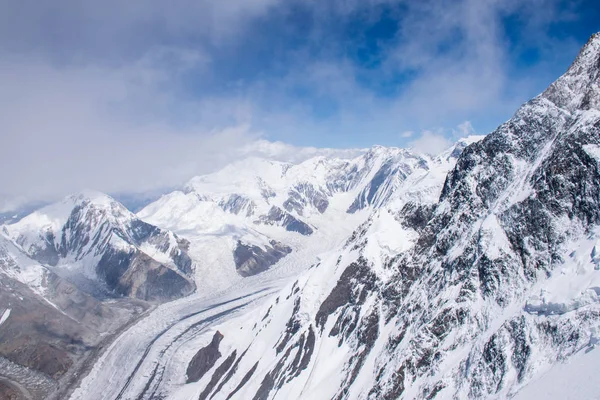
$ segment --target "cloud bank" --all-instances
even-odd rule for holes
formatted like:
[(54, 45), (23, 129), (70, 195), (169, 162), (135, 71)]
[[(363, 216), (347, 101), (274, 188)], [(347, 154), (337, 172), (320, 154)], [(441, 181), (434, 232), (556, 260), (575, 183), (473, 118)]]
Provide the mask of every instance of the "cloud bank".
[(334, 149), (363, 148), (374, 144), (409, 146), (431, 152), (448, 145), (454, 139), (475, 132), (469, 121), (484, 134), (511, 114), (518, 105), (541, 90), (564, 69), (581, 44), (581, 38), (566, 34), (557, 38), (551, 29), (558, 24), (578, 24), (586, 13), (585, 2), (569, 5), (557, 0), (516, 1), (476, 0), (443, 1), (333, 0), (318, 2), (303, 0), (235, 0), (227, 1), (189, 0), (103, 1), (58, 0), (50, 2), (0, 0), (0, 127), (3, 155), (0, 159), (0, 211), (32, 201), (52, 200), (87, 186), (109, 192), (140, 192), (178, 185), (197, 174), (206, 173), (244, 155), (262, 155), (294, 162), (318, 154), (352, 155), (355, 151)]

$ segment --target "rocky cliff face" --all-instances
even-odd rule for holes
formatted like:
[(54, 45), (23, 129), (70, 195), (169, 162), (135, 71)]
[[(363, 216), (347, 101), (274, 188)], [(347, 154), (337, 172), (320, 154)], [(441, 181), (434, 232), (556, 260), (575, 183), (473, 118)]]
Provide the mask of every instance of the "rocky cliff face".
[[(380, 210), (356, 230), (339, 254), (315, 266), (252, 319), (218, 328), (224, 337), (218, 347), (223, 355), (242, 354), (226, 378), (220, 385), (207, 386), (208, 394), (222, 399), (235, 394), (244, 398), (362, 398), (383, 399), (508, 397), (545, 369), (579, 351), (593, 348), (600, 328), (600, 281), (597, 257), (600, 237), (600, 35), (593, 35), (567, 72), (543, 93), (522, 106), (511, 119), (481, 141), (466, 147), (449, 173), (437, 202), (412, 201)], [(368, 188), (361, 200), (376, 199)], [(375, 175), (372, 188), (385, 181)], [(225, 362), (215, 361), (215, 372)]]
[(292, 251), (291, 248), (275, 241), (271, 241), (264, 249), (258, 246), (244, 244), (239, 240), (234, 251), (234, 259), (238, 273), (243, 276), (251, 276), (267, 270), (273, 265)]

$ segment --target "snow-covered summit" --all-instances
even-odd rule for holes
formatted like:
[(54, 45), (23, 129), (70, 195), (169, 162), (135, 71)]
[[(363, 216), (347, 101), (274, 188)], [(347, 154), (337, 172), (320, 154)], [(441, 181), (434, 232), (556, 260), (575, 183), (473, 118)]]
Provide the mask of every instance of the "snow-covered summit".
[[(172, 233), (144, 222), (111, 197), (99, 192), (86, 190), (35, 211), (14, 224), (4, 225), (3, 230), (33, 258), (39, 262), (57, 268), (75, 279), (83, 278), (97, 281), (115, 293), (146, 299), (157, 299), (190, 293), (194, 286), (188, 276), (192, 271), (192, 263), (186, 252), (187, 242)], [(160, 279), (154, 283), (153, 270), (165, 276), (161, 279), (170, 277), (173, 290), (161, 287)]]
[(289, 252), (276, 251), (277, 255), (294, 254), (312, 247), (319, 242), (340, 243), (348, 233), (367, 218), (370, 212), (389, 206), (400, 208), (408, 202), (431, 204), (440, 196), (446, 174), (454, 165), (457, 158), (467, 145), (481, 139), (474, 137), (461, 140), (438, 156), (417, 154), (410, 150), (392, 147), (375, 146), (352, 158), (342, 158), (319, 155), (295, 164), (254, 157), (239, 160), (214, 173), (192, 178), (183, 189), (166, 194), (137, 213), (137, 217), (154, 225), (173, 231), (192, 242), (191, 249), (196, 259), (205, 260), (210, 255), (211, 263), (200, 262), (201, 266), (196, 275), (203, 285), (217, 279), (216, 286), (225, 286), (239, 278), (241, 264), (235, 255), (250, 248), (255, 255), (256, 271), (270, 268), (279, 261), (280, 257), (265, 257), (277, 248), (288, 248)]
[(195, 191), (206, 195), (217, 194), (229, 194), (239, 192), (261, 196), (260, 185), (261, 181), (268, 182), (272, 185), (277, 186), (282, 185), (285, 177), (285, 171), (292, 165), (287, 163), (279, 162), (256, 157), (242, 159), (232, 163), (220, 170), (211, 174), (194, 177), (185, 185), (185, 191)]
[[(447, 158), (452, 155), (455, 159), (466, 145), (479, 139), (474, 137), (460, 140), (450, 151), (435, 157), (423, 154), (418, 154), (402, 148), (375, 146), (365, 151), (360, 155), (351, 159), (317, 156), (296, 164), (287, 163), (259, 158), (249, 158), (237, 161), (214, 173), (192, 178), (182, 191), (186, 194), (195, 193), (184, 201), (188, 202), (190, 198), (217, 203), (224, 211), (254, 218), (267, 215), (274, 207), (300, 220), (308, 218), (305, 222), (310, 224), (310, 216), (321, 214), (327, 210), (333, 197), (341, 193), (354, 197), (343, 206), (351, 213), (369, 206), (380, 207), (388, 203), (391, 198), (391, 192), (401, 185), (403, 181), (413, 174), (427, 173), (442, 157)], [(157, 208), (155, 203), (139, 214), (149, 217), (149, 211)], [(163, 204), (168, 201), (163, 199), (159, 202)], [(176, 204), (171, 204), (175, 208), (179, 208)]]
[(26, 232), (36, 233), (47, 230), (57, 229), (61, 227), (66, 223), (74, 208), (88, 207), (90, 208), (112, 211), (107, 216), (114, 217), (131, 218), (134, 216), (128, 210), (109, 196), (101, 192), (90, 190), (87, 190), (67, 196), (62, 200), (43, 207), (26, 216), (19, 221), (13, 224), (7, 225), (8, 232), (17, 232), (25, 234)]
[(580, 110), (600, 109), (600, 33), (597, 33), (591, 36), (565, 74), (552, 84), (539, 96), (551, 101), (557, 106), (571, 112)]

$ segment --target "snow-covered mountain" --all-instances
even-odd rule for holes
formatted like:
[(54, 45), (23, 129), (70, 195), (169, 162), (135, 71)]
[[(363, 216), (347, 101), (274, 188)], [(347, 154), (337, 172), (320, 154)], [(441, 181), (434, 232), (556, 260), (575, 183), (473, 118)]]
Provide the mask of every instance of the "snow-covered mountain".
[[(70, 389), (70, 383), (102, 344), (102, 335), (109, 336), (149, 306), (128, 299), (150, 300), (156, 304), (197, 292), (189, 302), (185, 299), (173, 306), (194, 311), (181, 317), (180, 322), (203, 312), (194, 305), (223, 291), (270, 281), (274, 286), (306, 269), (317, 255), (337, 248), (345, 242), (349, 234), (368, 219), (371, 213), (393, 204), (399, 207), (410, 201), (434, 203), (442, 189), (444, 178), (468, 143), (482, 139), (475, 137), (463, 140), (439, 156), (419, 155), (404, 149), (375, 147), (352, 159), (316, 157), (299, 164), (290, 164), (254, 158), (241, 160), (213, 174), (193, 178), (183, 189), (163, 196), (134, 214), (113, 198), (99, 192), (85, 191), (39, 209), (24, 217), (0, 227), (3, 261), (0, 282), (11, 289), (7, 307), (0, 308), (6, 350), (0, 345), (0, 363), (5, 355), (14, 383), (26, 376), (28, 390), (60, 397)], [(43, 315), (51, 316), (61, 314), (54, 319), (59, 322), (66, 316), (71, 322), (40, 329), (17, 322)], [(31, 352), (23, 352), (18, 333), (21, 328), (31, 330), (33, 343), (27, 344)], [(379, 238), (393, 252), (398, 244), (384, 234)], [(59, 360), (57, 372), (46, 364), (47, 356)], [(28, 307), (14, 306), (14, 298), (27, 299)], [(72, 340), (80, 340), (83, 348), (68, 347)], [(26, 357), (35, 357), (40, 362), (29, 362)], [(243, 283), (256, 276), (255, 283)]]
[(181, 190), (163, 196), (134, 214), (108, 195), (92, 191), (84, 191), (34, 211), (15, 222), (3, 225), (2, 231), (32, 258), (95, 296), (115, 294), (147, 300), (166, 300), (192, 293), (196, 286), (208, 291), (226, 288), (241, 278), (265, 271), (289, 255), (300, 250), (325, 251), (342, 242), (353, 229), (367, 218), (370, 212), (393, 202), (404, 203), (411, 200), (433, 202), (439, 195), (444, 177), (467, 144), (482, 139), (474, 136), (460, 141), (440, 156), (419, 155), (405, 149), (376, 146), (351, 159), (315, 157), (297, 165), (256, 158), (243, 159), (213, 174), (195, 177)]
[(330, 250), (331, 246), (323, 246), (324, 242), (338, 244), (373, 211), (394, 202), (403, 204), (411, 200), (433, 202), (439, 197), (445, 176), (454, 165), (459, 154), (468, 144), (481, 139), (480, 136), (463, 139), (439, 156), (419, 155), (409, 150), (377, 146), (352, 159), (315, 157), (298, 164), (292, 164), (256, 158), (243, 159), (215, 173), (192, 178), (183, 190), (170, 193), (139, 211), (138, 217), (154, 225), (170, 230), (191, 241), (190, 252), (199, 265), (196, 275), (198, 284), (205, 287), (227, 287), (242, 276), (247, 276), (267, 270), (290, 254), (300, 250), (312, 248), (314, 252)]
[[(372, 218), (371, 213), (390, 204), (402, 205), (411, 200), (433, 203), (442, 189), (444, 178), (467, 143), (461, 142), (440, 156), (416, 155), (407, 150), (376, 147), (353, 159), (317, 157), (296, 165), (258, 159), (241, 160), (214, 174), (193, 178), (183, 190), (170, 193), (148, 205), (136, 215), (112, 198), (102, 193), (87, 191), (73, 195), (0, 226), (0, 384), (0, 395), (22, 393), (33, 398), (64, 398), (115, 333), (144, 312), (162, 302), (183, 297), (198, 288), (192, 297), (165, 304), (172, 312), (160, 314), (176, 322), (162, 323), (149, 316), (150, 327), (136, 333), (132, 349), (155, 330), (193, 320), (221, 304), (218, 291), (227, 289), (237, 302), (240, 290), (256, 297), (261, 290), (268, 291), (307, 268), (317, 255), (340, 247), (355, 228)], [(393, 227), (378, 238), (393, 253), (399, 244), (386, 234), (395, 232)], [(192, 325), (176, 338), (185, 340), (185, 332), (196, 332)], [(254, 294), (256, 284), (264, 287)]]
[[(361, 156), (360, 162), (336, 160), (339, 181), (311, 179), (310, 189), (294, 187), (294, 196), (267, 182), (240, 209), (246, 215), (261, 215), (268, 206), (277, 206), (296, 217), (304, 217), (307, 224), (314, 224), (312, 216), (332, 207), (331, 193), (352, 192), (347, 212), (373, 206), (374, 210), (339, 249), (330, 253), (263, 306), (205, 331), (204, 347), (179, 355), (178, 361), (188, 367), (152, 392), (175, 398), (331, 399), (508, 398), (555, 364), (586, 352), (594, 352), (600, 330), (600, 73), (600, 33), (591, 38), (567, 72), (540, 95), (523, 105), (508, 122), (480, 141), (466, 147), (439, 188), (433, 183), (430, 195), (424, 197), (397, 182), (426, 182), (427, 173), (419, 180), (420, 170), (431, 170), (431, 163), (416, 156), (388, 163), (378, 158), (377, 166), (365, 169), (370, 155)], [(279, 179), (294, 167), (273, 166), (273, 179)], [(192, 184), (192, 192), (204, 186)]]
[[(417, 183), (426, 176), (438, 182), (443, 179), (467, 144), (480, 140), (480, 135), (462, 139), (449, 150), (438, 156), (419, 154), (407, 149), (376, 146), (366, 151), (361, 155), (352, 159), (315, 157), (296, 165), (255, 158), (245, 159), (230, 165), (217, 173), (193, 178), (186, 186), (185, 193), (196, 193), (200, 199), (216, 202), (224, 211), (249, 217), (258, 216), (257, 223), (261, 223), (274, 207), (301, 220), (308, 220), (325, 212), (330, 206), (331, 198), (340, 193), (350, 193), (353, 200), (346, 211), (350, 213), (369, 207), (378, 208), (388, 204), (391, 199), (401, 196), (402, 189), (437, 198), (437, 193), (430, 193)], [(298, 232), (306, 235), (313, 232)]]
[(70, 196), (60, 202), (46, 206), (25, 217), (16, 223), (4, 226), (5, 233), (21, 246), (30, 257), (53, 268), (55, 272), (75, 282), (100, 282), (102, 286), (91, 289), (98, 290), (102, 287), (115, 294), (147, 300), (160, 300), (176, 298), (191, 293), (195, 287), (192, 279), (193, 263), (187, 253), (188, 242), (170, 232), (144, 222), (107, 195), (89, 191)]

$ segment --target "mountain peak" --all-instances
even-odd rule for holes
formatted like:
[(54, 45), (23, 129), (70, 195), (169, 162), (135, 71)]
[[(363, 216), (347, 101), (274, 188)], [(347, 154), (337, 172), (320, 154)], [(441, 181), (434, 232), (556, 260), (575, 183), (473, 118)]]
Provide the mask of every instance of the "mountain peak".
[(598, 32), (593, 34), (592, 34), (588, 40), (588, 41), (584, 47), (589, 45), (592, 44), (600, 45), (600, 32)]
[(116, 202), (113, 198), (106, 194), (102, 192), (90, 189), (86, 189), (71, 195), (67, 196), (67, 199), (75, 203), (89, 202), (95, 205), (102, 206), (108, 206)]
[(576, 73), (591, 72), (590, 70), (596, 70), (600, 69), (600, 32), (599, 32), (592, 35), (587, 42), (581, 49), (578, 55), (568, 70)]
[(600, 86), (598, 83), (600, 76), (600, 33), (596, 33), (590, 37), (588, 41), (582, 48), (572, 64), (565, 73), (545, 90), (540, 97), (549, 100), (557, 106), (572, 112), (577, 110), (600, 109)]

